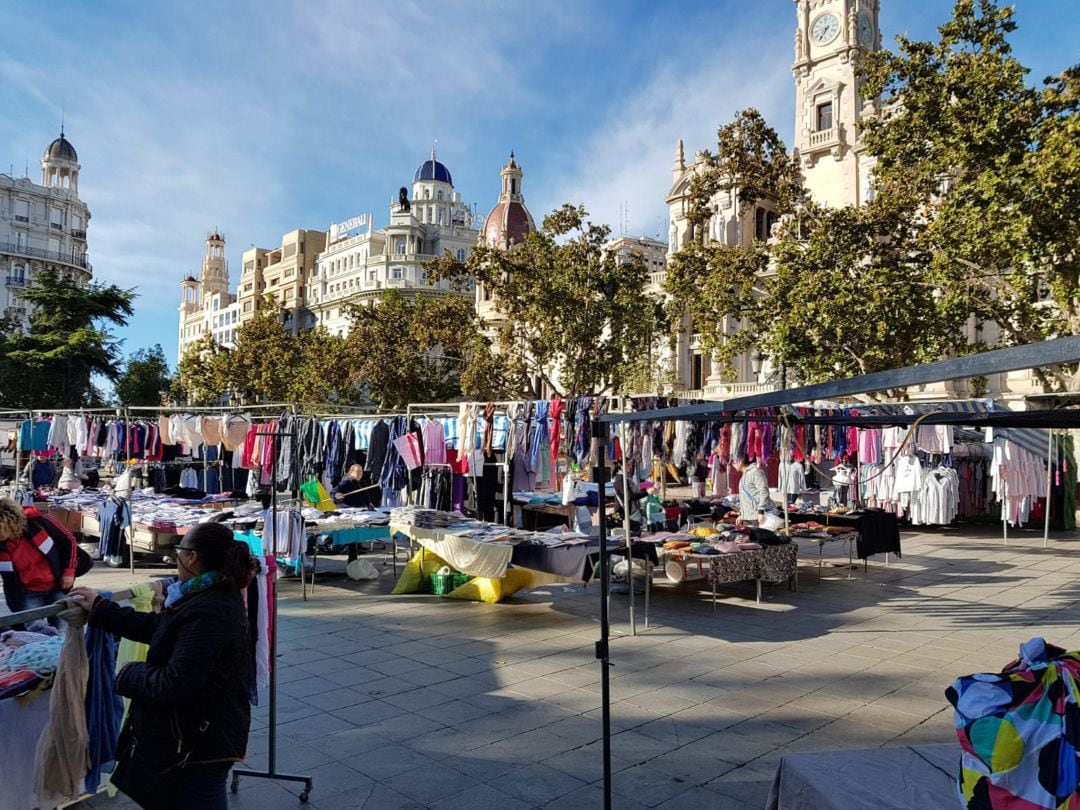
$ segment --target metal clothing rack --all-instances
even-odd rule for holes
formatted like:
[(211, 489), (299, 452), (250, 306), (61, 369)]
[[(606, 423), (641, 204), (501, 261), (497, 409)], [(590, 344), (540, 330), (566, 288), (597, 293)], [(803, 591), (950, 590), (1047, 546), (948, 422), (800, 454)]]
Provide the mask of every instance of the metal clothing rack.
[[(313, 786), (312, 777), (277, 772), (277, 753), (276, 749), (277, 737), (277, 669), (276, 650), (278, 637), (277, 614), (278, 587), (275, 587), (270, 641), (269, 646), (270, 674), (268, 727), (269, 731), (268, 763), (266, 772), (247, 769), (233, 769), (230, 788), (232, 793), (238, 793), (240, 777), (261, 778), (304, 783), (304, 789), (299, 795), (300, 802), (306, 803)], [(276, 518), (278, 511), (278, 505), (276, 481), (279, 448), (275, 448), (272, 466), (271, 507), (272, 517)], [(256, 431), (256, 435), (294, 439), (294, 432), (271, 431)], [(301, 567), (301, 575), (303, 583), (303, 571)]]

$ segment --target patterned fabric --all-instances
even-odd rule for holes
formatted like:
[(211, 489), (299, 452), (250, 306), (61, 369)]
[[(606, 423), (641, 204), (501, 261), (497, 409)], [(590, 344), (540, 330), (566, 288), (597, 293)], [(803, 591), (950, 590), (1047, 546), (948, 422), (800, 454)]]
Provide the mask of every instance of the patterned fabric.
[(1080, 708), (1077, 701), (1080, 690), (1080, 652), (1066, 652), (1037, 637), (1020, 646), (1020, 658), (1010, 663), (1000, 674), (979, 673), (957, 679), (945, 694), (955, 709), (955, 728), (963, 751), (957, 789), (965, 806), (971, 810), (1006, 807), (1010, 810), (1061, 809), (1080, 807)]
[(190, 579), (182, 582), (178, 581), (174, 582), (168, 586), (165, 602), (165, 607), (170, 607), (186, 597), (203, 591), (222, 581), (222, 573), (218, 571), (206, 571)]
[(741, 551), (737, 553), (719, 554), (710, 560), (711, 567), (708, 576), (710, 582), (723, 583), (737, 582), (760, 579), (767, 582), (782, 582), (791, 578), (796, 573), (798, 549), (793, 542), (780, 545), (768, 546), (757, 551)]

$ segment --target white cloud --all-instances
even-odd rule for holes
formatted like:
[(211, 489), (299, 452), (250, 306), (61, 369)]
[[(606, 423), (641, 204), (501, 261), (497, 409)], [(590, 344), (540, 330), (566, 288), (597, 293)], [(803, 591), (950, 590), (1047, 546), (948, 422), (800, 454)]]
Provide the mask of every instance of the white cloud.
[(774, 33), (768, 38), (731, 36), (731, 43), (717, 43), (695, 63), (660, 68), (637, 92), (618, 100), (577, 154), (566, 174), (543, 184), (540, 196), (548, 198), (547, 210), (565, 201), (584, 204), (594, 222), (609, 224), (618, 235), (624, 207), (628, 212), (629, 234), (667, 237), (667, 207), (664, 200), (671, 183), (677, 139), (684, 139), (687, 162), (692, 161), (695, 151), (707, 148), (715, 151), (717, 127), (732, 120), (737, 110), (758, 107), (791, 148), (790, 137), (794, 90), (785, 40), (778, 43)]

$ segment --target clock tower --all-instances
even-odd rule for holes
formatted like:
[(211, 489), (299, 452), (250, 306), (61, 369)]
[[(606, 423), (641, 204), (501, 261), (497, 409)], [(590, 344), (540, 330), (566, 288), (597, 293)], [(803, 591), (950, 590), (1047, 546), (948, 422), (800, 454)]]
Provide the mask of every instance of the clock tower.
[(796, 85), (795, 149), (803, 172), (806, 188), (815, 202), (835, 207), (860, 204), (869, 199), (872, 166), (864, 152), (856, 123), (873, 113), (873, 105), (863, 100), (856, 71), (864, 55), (880, 48), (879, 0), (795, 0), (797, 18), (793, 72)]

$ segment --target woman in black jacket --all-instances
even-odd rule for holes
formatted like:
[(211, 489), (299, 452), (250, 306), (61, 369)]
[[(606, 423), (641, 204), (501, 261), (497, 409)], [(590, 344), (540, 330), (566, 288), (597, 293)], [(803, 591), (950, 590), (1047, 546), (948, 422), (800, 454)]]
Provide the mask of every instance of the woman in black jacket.
[(204, 523), (189, 531), (177, 546), (178, 579), (169, 587), (162, 613), (143, 613), (115, 604), (88, 588), (74, 588), (71, 599), (89, 612), (89, 624), (149, 645), (146, 661), (126, 664), (116, 676), (116, 693), (131, 699), (129, 716), (119, 739), (113, 783), (145, 808), (223, 810), (227, 807), (226, 780), (232, 764), (245, 758), (250, 722), (250, 700), (254, 667), (242, 591), (251, 581), (255, 564), (246, 545), (234, 539), (231, 531), (219, 523)]

